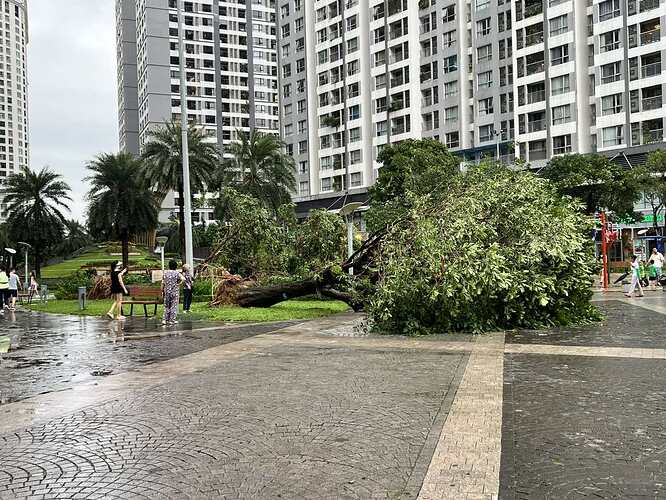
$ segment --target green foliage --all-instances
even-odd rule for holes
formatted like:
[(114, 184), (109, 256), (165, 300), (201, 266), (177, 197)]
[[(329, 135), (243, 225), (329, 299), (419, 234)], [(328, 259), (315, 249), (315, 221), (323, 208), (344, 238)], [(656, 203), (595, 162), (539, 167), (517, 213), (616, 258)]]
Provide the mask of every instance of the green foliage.
[(598, 312), (590, 305), (592, 277), (596, 264), (591, 243), (587, 236), (588, 222), (572, 200), (558, 196), (547, 181), (527, 172), (517, 172), (498, 165), (483, 165), (457, 177), (447, 186), (445, 200), (431, 195), (416, 198), (403, 219), (391, 226), (378, 255), (377, 265), (380, 278), (376, 291), (370, 295), (369, 314), (377, 329), (384, 332), (417, 334), (459, 331), (480, 332), (507, 328), (570, 324), (598, 319)]
[(320, 209), (311, 211), (308, 218), (299, 225), (294, 228), (295, 251), (301, 267), (305, 272), (316, 272), (334, 263), (338, 263), (344, 260), (346, 248), (346, 226), (344, 220), (337, 214)]
[[(179, 123), (171, 121), (167, 123), (162, 127), (150, 132), (143, 150), (141, 171), (145, 179), (161, 194), (163, 199), (170, 190), (179, 193), (178, 203), (182, 206), (178, 213), (179, 221), (178, 229), (180, 242), (179, 247), (184, 246), (185, 237), (184, 228), (184, 212), (182, 208), (184, 197), (184, 189), (182, 177), (182, 129)], [(203, 128), (191, 125), (188, 130), (188, 141), (190, 181), (192, 193), (205, 192), (206, 187), (210, 185), (216, 173), (220, 167), (220, 154), (216, 144), (209, 142)]]
[(218, 262), (234, 273), (246, 276), (254, 276), (260, 274), (280, 273), (284, 271), (285, 230), (279, 225), (268, 210), (256, 199), (251, 196), (239, 193), (231, 188), (224, 188), (221, 193), (216, 210), (216, 218), (221, 224), (218, 234), (219, 253)]
[(87, 196), (89, 204), (88, 223), (92, 234), (101, 235), (106, 239), (119, 238), (122, 243), (122, 261), (126, 267), (129, 262), (129, 239), (131, 235), (151, 230), (157, 226), (158, 210), (159, 201), (150, 188), (149, 184), (140, 174), (141, 163), (131, 155), (126, 153), (101, 154), (86, 166), (91, 173), (86, 179), (92, 184)]
[(448, 151), (445, 145), (432, 139), (408, 140), (384, 148), (377, 159), (383, 163), (376, 183), (369, 191), (371, 208), (367, 213), (367, 224), (371, 231), (379, 230), (406, 214), (413, 204), (415, 198), (434, 192), (445, 192), (445, 187), (459, 172), (460, 159)]
[(666, 150), (657, 150), (650, 153), (645, 164), (639, 168), (637, 174), (639, 178), (640, 185), (643, 191), (645, 200), (651, 207), (653, 215), (654, 227), (658, 228), (658, 214), (664, 206), (666, 199)]
[(639, 198), (641, 193), (640, 178), (637, 171), (626, 169), (604, 156), (596, 154), (572, 154), (556, 157), (550, 160), (543, 172), (543, 176), (553, 182), (560, 194), (571, 196), (579, 199), (583, 202), (586, 213), (591, 214), (601, 210), (607, 210), (620, 217), (633, 215), (634, 204)]
[(64, 231), (65, 217), (62, 212), (69, 209), (68, 203), (72, 201), (69, 195), (70, 187), (61, 180), (62, 176), (47, 168), (38, 171), (34, 171), (24, 166), (14, 175), (9, 176), (0, 192), (3, 197), (9, 214), (7, 224), (10, 239), (14, 241), (23, 241), (32, 245), (33, 249), (32, 255), (35, 260), (35, 274), (40, 275), (42, 259), (46, 257), (46, 250), (61, 241)]
[(78, 287), (86, 287), (89, 291), (93, 282), (93, 273), (86, 271), (78, 271), (68, 277), (58, 281), (55, 293), (56, 298), (61, 300), (72, 299), (78, 299)]
[(80, 224), (77, 220), (67, 220), (65, 223), (65, 237), (55, 246), (54, 251), (55, 255), (66, 257), (88, 246), (92, 242), (92, 238), (84, 226)]
[(249, 132), (238, 130), (237, 134), (238, 140), (230, 143), (226, 148), (226, 153), (230, 156), (223, 164), (223, 171), (218, 183), (224, 186), (231, 186), (239, 192), (253, 197), (260, 201), (264, 206), (276, 214), (280, 206), (291, 203), (290, 192), (294, 191), (296, 187), (294, 162), (292, 158), (285, 153), (283, 144), (279, 138), (272, 134), (266, 134), (253, 129)]

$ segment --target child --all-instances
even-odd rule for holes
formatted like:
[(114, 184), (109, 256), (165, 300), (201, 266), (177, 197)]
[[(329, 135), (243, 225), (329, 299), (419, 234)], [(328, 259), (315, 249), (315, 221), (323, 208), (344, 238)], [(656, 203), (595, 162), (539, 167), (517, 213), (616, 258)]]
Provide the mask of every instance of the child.
[(647, 270), (649, 278), (649, 282), (653, 290), (656, 290), (657, 280), (658, 278), (657, 273), (657, 269), (652, 261), (650, 261)]

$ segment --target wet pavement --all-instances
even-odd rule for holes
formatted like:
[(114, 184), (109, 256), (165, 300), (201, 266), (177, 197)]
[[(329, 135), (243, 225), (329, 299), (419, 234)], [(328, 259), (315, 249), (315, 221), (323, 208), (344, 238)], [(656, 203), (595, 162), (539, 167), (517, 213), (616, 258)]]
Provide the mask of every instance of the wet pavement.
[(31, 311), (20, 310), (15, 313), (6, 313), (4, 318), (0, 318), (0, 334), (11, 338), (11, 351), (0, 355), (0, 405), (49, 392), (67, 390), (77, 385), (95, 383), (96, 378), (138, 369), (145, 365), (170, 359), (279, 329), (294, 323), (287, 322), (255, 325), (231, 324), (218, 324), (214, 326), (210, 323), (182, 320), (175, 326), (163, 328), (156, 319), (132, 318), (124, 322), (110, 321), (101, 318), (57, 315), (47, 315)]
[[(113, 331), (104, 320), (28, 314), (11, 327), (22, 347), (0, 364), (0, 387), (17, 402), (0, 405), (0, 498), (418, 499), (423, 500), (459, 499), (666, 498), (666, 298), (655, 294), (643, 301), (628, 301), (615, 294), (596, 298), (606, 317), (603, 323), (576, 328), (498, 333), (479, 337), (459, 335), (412, 338), (363, 335), (357, 330), (362, 317), (350, 314), (301, 323), (273, 325), (181, 325), (169, 336), (156, 337), (152, 325), (134, 323), (124, 332)], [(106, 376), (86, 375), (95, 369), (112, 371)]]

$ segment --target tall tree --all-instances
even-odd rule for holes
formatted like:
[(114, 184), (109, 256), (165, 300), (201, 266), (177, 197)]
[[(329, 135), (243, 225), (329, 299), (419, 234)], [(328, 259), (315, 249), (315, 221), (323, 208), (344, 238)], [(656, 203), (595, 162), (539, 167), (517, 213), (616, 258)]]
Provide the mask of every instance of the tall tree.
[(640, 176), (638, 170), (626, 169), (604, 156), (597, 154), (572, 154), (552, 158), (543, 171), (543, 176), (552, 181), (557, 190), (562, 194), (567, 195), (580, 199), (584, 204), (586, 213), (592, 214), (600, 210), (608, 210), (621, 217), (634, 214), (634, 204), (639, 198), (641, 193)]
[(238, 140), (229, 144), (225, 150), (229, 157), (224, 163), (224, 172), (228, 175), (233, 176), (233, 183), (238, 191), (253, 197), (260, 201), (276, 215), (280, 206), (290, 202), (290, 192), (294, 191), (296, 187), (294, 163), (291, 157), (285, 153), (283, 141), (273, 135), (253, 130), (249, 132), (237, 131)]
[[(658, 219), (658, 215), (664, 207), (666, 202), (666, 150), (657, 150), (650, 153), (645, 164), (642, 168), (641, 177), (641, 184), (646, 202), (650, 205), (653, 217), (653, 225), (655, 229), (659, 229)], [(664, 220), (664, 230), (666, 230), (666, 220)]]
[(460, 159), (448, 151), (447, 147), (438, 141), (430, 139), (408, 140), (384, 148), (377, 159), (383, 163), (377, 181), (369, 191), (370, 199), (370, 209), (366, 215), (370, 231), (377, 231), (399, 218), (412, 206), (414, 196), (430, 195), (435, 196), (446, 191), (445, 187), (459, 172)]
[[(167, 122), (164, 126), (149, 133), (149, 141), (145, 144), (142, 156), (143, 164), (143, 175), (163, 197), (170, 191), (178, 192), (179, 215), (179, 227), (180, 247), (183, 252), (185, 247), (184, 202), (184, 191), (182, 161), (182, 129), (180, 123), (172, 122)], [(207, 141), (203, 129), (192, 125), (188, 128), (188, 142), (190, 181), (192, 192), (203, 192), (210, 183), (220, 164), (220, 155), (216, 144)]]
[(9, 177), (1, 191), (8, 206), (9, 217), (7, 222), (11, 238), (16, 241), (25, 241), (34, 247), (35, 271), (38, 277), (41, 272), (41, 264), (47, 249), (62, 239), (66, 220), (63, 212), (69, 210), (68, 202), (73, 201), (69, 195), (70, 187), (62, 180), (62, 176), (45, 167), (39, 171), (34, 171), (24, 165), (18, 173)]
[(92, 239), (86, 228), (76, 220), (72, 219), (73, 220), (66, 220), (64, 229), (65, 237), (55, 248), (57, 255), (65, 257), (90, 244)]
[(129, 241), (130, 235), (156, 229), (160, 199), (151, 191), (148, 181), (141, 174), (141, 162), (130, 154), (120, 153), (118, 154), (101, 154), (86, 166), (91, 173), (86, 179), (92, 184), (87, 196), (89, 204), (88, 223), (92, 234), (98, 234), (108, 238), (119, 238), (122, 243), (122, 258), (124, 267), (129, 265)]

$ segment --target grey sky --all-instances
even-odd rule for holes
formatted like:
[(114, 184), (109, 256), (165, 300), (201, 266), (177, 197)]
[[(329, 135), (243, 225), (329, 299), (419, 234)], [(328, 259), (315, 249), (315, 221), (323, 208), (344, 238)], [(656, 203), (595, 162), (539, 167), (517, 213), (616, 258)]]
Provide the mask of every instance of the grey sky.
[(115, 34), (114, 0), (29, 0), (29, 29), (30, 41), (28, 49), (30, 142), (32, 169), (47, 165), (65, 176), (73, 191), (72, 217), (82, 221), (85, 205), (82, 197), (86, 190), (83, 180), (86, 162), (98, 153), (117, 151)]

